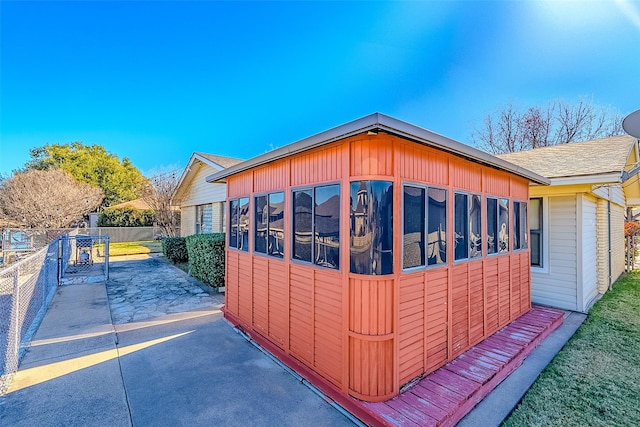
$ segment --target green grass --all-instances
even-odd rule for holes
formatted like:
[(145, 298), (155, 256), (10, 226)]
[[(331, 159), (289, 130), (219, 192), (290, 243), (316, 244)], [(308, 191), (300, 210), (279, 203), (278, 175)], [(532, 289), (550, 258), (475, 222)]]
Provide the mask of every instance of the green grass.
[(586, 321), (543, 372), (524, 397), (521, 403), (505, 421), (503, 426), (640, 426), (640, 272), (634, 272), (623, 277), (592, 308)]
[[(162, 245), (161, 241), (141, 241), (137, 242), (116, 242), (118, 243), (110, 242), (109, 245), (109, 256), (118, 256), (153, 253), (162, 252)], [(100, 254), (103, 250), (103, 245), (96, 245), (96, 246)]]
[(186, 273), (189, 273), (189, 263), (187, 262), (178, 262), (173, 264), (176, 267), (182, 270)]

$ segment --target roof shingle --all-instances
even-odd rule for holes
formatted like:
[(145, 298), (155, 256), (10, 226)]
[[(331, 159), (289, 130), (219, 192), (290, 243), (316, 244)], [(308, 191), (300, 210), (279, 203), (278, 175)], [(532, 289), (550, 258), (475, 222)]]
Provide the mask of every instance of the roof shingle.
[(242, 162), (244, 160), (234, 158), (216, 155), (209, 154), (200, 152), (196, 152), (196, 154), (205, 158), (221, 166), (225, 169), (235, 165)]
[(626, 163), (636, 138), (626, 135), (558, 145), (511, 153), (501, 154), (495, 156), (537, 173), (548, 178), (555, 178), (598, 175), (612, 173), (622, 173), (628, 165)]

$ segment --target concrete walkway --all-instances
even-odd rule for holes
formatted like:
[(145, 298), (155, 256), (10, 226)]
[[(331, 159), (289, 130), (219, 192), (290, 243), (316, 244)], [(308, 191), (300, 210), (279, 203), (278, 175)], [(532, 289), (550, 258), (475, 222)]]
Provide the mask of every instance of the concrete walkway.
[[(109, 282), (64, 286), (60, 287), (15, 376), (7, 394), (0, 398), (0, 425), (23, 426), (118, 426), (235, 425), (331, 426), (352, 425), (351, 421), (240, 336), (223, 319), (220, 310), (221, 296), (204, 292), (200, 286), (182, 272), (158, 259), (114, 258)], [(168, 290), (158, 288), (157, 278), (170, 285)], [(110, 312), (107, 290), (114, 303)], [(138, 279), (123, 286), (132, 275)]]
[[(147, 426), (203, 425), (240, 426), (280, 425), (285, 426), (330, 426), (353, 425), (349, 419), (234, 331), (222, 317), (223, 297), (159, 258), (146, 256), (112, 257), (110, 280), (106, 283), (79, 284), (60, 287), (15, 376), (7, 394), (0, 397), (0, 425), (23, 426)], [(460, 422), (460, 426), (497, 426), (507, 416), (540, 373), (584, 320), (586, 315), (568, 312), (564, 323), (531, 354), (520, 367), (503, 382)]]

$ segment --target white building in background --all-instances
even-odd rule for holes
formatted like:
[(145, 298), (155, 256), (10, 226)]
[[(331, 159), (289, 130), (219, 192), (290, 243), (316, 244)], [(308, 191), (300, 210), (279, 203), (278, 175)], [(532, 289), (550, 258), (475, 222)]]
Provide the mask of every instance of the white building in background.
[(532, 185), (530, 189), (529, 217), (531, 262), (531, 288), (532, 302), (570, 310), (586, 312), (600, 295), (604, 294), (625, 270), (624, 222), (627, 208), (640, 205), (640, 177), (636, 166), (640, 160), (637, 140), (629, 136), (616, 136), (595, 140), (565, 144), (500, 155), (498, 157), (550, 179), (551, 186)]
[(188, 164), (183, 172), (172, 198), (172, 206), (180, 207), (181, 219), (180, 235), (185, 236), (196, 234), (224, 232), (226, 188), (226, 184), (210, 184), (205, 181), (205, 177), (242, 162), (238, 159), (196, 152), (191, 157)]

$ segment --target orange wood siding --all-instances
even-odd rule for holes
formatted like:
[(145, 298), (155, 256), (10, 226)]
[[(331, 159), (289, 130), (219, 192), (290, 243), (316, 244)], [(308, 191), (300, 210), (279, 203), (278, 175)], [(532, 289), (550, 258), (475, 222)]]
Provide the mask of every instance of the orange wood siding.
[(424, 357), (426, 320), (425, 301), (425, 277), (424, 272), (400, 276), (400, 299), (399, 350), (401, 357), (399, 361), (399, 369), (400, 383), (403, 384), (425, 371), (425, 362)]
[(412, 181), (429, 183), (440, 186), (447, 186), (449, 183), (449, 156), (435, 149), (418, 145), (410, 142), (398, 143), (400, 170), (400, 178)]
[(274, 162), (255, 169), (253, 176), (253, 193), (263, 193), (269, 191), (281, 191), (286, 187), (287, 183), (288, 163), (285, 159), (280, 161)]
[(448, 359), (448, 337), (449, 333), (447, 317), (448, 317), (448, 302), (450, 290), (448, 268), (439, 268), (426, 271), (426, 333), (425, 348), (426, 368), (429, 372), (444, 364)]
[[(284, 348), (286, 342), (288, 318), (287, 314), (288, 310), (287, 297), (287, 266), (282, 260), (270, 259), (268, 266), (268, 288), (267, 295), (269, 304), (268, 309), (268, 314), (269, 324), (268, 335), (274, 343)], [(254, 275), (254, 288), (260, 285), (256, 282)]]
[[(489, 195), (510, 197), (510, 176), (508, 173), (488, 168), (483, 168), (483, 192)], [(528, 190), (528, 182), (527, 184), (527, 192)]]
[(225, 286), (226, 290), (225, 297), (225, 309), (229, 311), (238, 318), (239, 315), (238, 298), (239, 286), (240, 282), (239, 277), (239, 251), (226, 251), (226, 277)]
[(290, 173), (291, 179), (291, 187), (300, 186), (332, 181), (336, 181), (342, 178), (342, 159), (348, 156), (348, 144), (334, 143), (315, 151), (305, 153), (291, 158), (291, 169)]
[(469, 161), (452, 157), (450, 160), (450, 171), (452, 178), (451, 184), (455, 190), (463, 190), (475, 192), (480, 192), (482, 189), (482, 168), (475, 164)]
[(484, 260), (484, 280), (486, 291), (486, 300), (485, 304), (486, 314), (486, 322), (485, 327), (488, 336), (499, 329), (499, 304), (498, 297), (499, 293), (498, 280), (499, 275), (498, 264), (498, 258), (494, 256)]
[(314, 367), (324, 376), (337, 385), (341, 383), (343, 363), (342, 356), (342, 339), (343, 335), (341, 318), (343, 305), (342, 296), (342, 286), (339, 273), (327, 274), (321, 270), (316, 269), (314, 284), (314, 319), (313, 330), (315, 338), (314, 349)]
[(314, 279), (314, 269), (306, 266), (291, 265), (289, 279), (290, 294), (289, 307), (290, 324), (289, 331), (290, 346), (289, 351), (296, 357), (308, 365), (313, 367), (314, 359), (314, 341), (313, 337), (314, 329)]
[[(360, 134), (235, 175), (227, 178), (228, 198), (250, 197), (252, 211), (254, 195), (278, 191), (285, 192), (285, 258), (281, 259), (233, 250), (227, 250), (226, 311), (245, 327), (269, 340), (287, 356), (295, 358), (346, 394), (368, 401), (381, 401), (398, 394), (400, 387), (415, 378), (435, 370), (530, 309), (529, 251), (525, 250), (453, 262), (453, 195), (457, 190), (482, 195), (482, 228), (486, 228), (486, 196), (528, 201), (528, 180), (384, 133), (376, 135)], [(361, 179), (382, 179), (392, 181), (394, 186), (394, 273), (387, 276), (363, 276), (349, 273), (349, 182)], [(341, 270), (333, 270), (291, 260), (291, 188), (329, 183), (341, 183)], [(447, 264), (405, 272), (402, 268), (402, 187), (405, 182), (445, 188), (448, 196)], [(253, 227), (248, 245), (253, 249)]]
[(393, 324), (393, 287), (394, 281), (390, 279), (379, 279), (374, 276), (370, 278), (349, 278), (349, 347), (350, 351), (349, 362), (350, 369), (349, 390), (353, 396), (370, 401), (380, 401), (385, 400), (393, 396), (394, 390)]
[(248, 171), (227, 178), (227, 195), (229, 198), (238, 197), (248, 196), (252, 192), (253, 188), (253, 174), (249, 171)]
[(392, 138), (387, 135), (383, 134), (381, 135), (376, 135), (356, 137), (352, 138), (350, 145), (350, 175), (354, 177), (376, 175), (393, 176), (393, 149)]
[(463, 263), (452, 267), (452, 285), (451, 326), (451, 335), (452, 339), (451, 356), (455, 357), (460, 354), (469, 347), (469, 286), (470, 288), (468, 267), (470, 263)]

